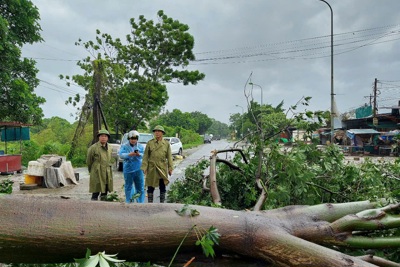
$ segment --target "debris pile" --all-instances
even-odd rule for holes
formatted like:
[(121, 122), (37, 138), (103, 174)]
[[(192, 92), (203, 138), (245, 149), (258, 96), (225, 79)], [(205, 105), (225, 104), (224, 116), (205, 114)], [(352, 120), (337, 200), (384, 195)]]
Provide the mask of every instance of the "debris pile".
[(24, 181), (25, 183), (20, 185), (20, 190), (33, 189), (38, 187), (55, 188), (71, 185), (77, 185), (79, 178), (79, 174), (74, 172), (71, 162), (66, 160), (65, 156), (51, 155), (43, 155), (35, 161), (29, 161), (27, 172), (26, 170)]

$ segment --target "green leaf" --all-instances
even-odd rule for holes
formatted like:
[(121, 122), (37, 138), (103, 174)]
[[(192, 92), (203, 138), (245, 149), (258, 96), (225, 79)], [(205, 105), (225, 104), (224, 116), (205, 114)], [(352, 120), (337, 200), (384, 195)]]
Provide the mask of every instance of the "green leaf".
[(190, 205), (186, 204), (179, 210), (175, 210), (175, 211), (178, 215), (183, 216), (185, 215), (187, 210), (189, 206)]
[(100, 253), (100, 257), (103, 258), (109, 262), (116, 263), (126, 262), (124, 261), (126, 260), (121, 260), (114, 258), (117, 254), (109, 255), (105, 254), (105, 252), (101, 252), (103, 253)]
[(207, 230), (206, 237), (210, 240), (212, 240), (215, 244), (219, 245), (219, 241), (220, 235), (218, 232), (218, 229), (213, 226), (211, 226), (208, 231)]
[(96, 267), (99, 262), (99, 259), (100, 257), (98, 253), (97, 255), (91, 256), (87, 259), (84, 261), (80, 263), (79, 267)]
[(89, 258), (91, 255), (91, 251), (88, 247), (86, 253), (85, 258), (88, 259), (89, 259)]
[(104, 255), (100, 254), (99, 261), (99, 263), (100, 267), (110, 267), (109, 263), (107, 261), (103, 256)]

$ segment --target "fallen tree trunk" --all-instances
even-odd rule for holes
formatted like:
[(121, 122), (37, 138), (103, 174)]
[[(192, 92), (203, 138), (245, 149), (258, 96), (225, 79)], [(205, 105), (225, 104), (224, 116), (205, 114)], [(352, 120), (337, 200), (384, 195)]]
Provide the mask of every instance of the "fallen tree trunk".
[[(351, 238), (350, 220), (346, 220), (350, 214), (355, 222), (356, 214), (369, 210), (379, 211), (377, 204), (366, 201), (341, 204), (325, 204), (314, 206), (294, 206), (268, 211), (237, 211), (199, 206), (189, 206), (199, 212), (198, 216), (179, 215), (176, 211), (182, 208), (183, 204), (127, 204), (111, 202), (100, 202), (65, 199), (6, 195), (0, 197), (0, 259), (5, 263), (53, 263), (68, 262), (76, 258), (82, 258), (87, 248), (91, 249), (93, 253), (104, 251), (108, 254), (118, 253), (118, 258), (130, 261), (145, 261), (170, 260), (181, 241), (194, 225), (200, 228), (207, 229), (214, 226), (221, 235), (219, 245), (215, 249), (229, 252), (273, 263), (277, 266), (377, 266), (360, 258), (350, 256), (325, 247), (318, 244), (346, 245), (346, 238)], [(195, 233), (191, 232), (185, 240), (180, 251), (186, 253), (198, 254), (201, 250), (195, 243), (197, 239)], [(400, 227), (398, 219), (390, 221), (391, 227)], [(383, 210), (388, 214), (392, 209), (398, 209), (398, 205)], [(360, 224), (354, 228), (359, 230)], [(385, 217), (380, 213), (379, 218)]]

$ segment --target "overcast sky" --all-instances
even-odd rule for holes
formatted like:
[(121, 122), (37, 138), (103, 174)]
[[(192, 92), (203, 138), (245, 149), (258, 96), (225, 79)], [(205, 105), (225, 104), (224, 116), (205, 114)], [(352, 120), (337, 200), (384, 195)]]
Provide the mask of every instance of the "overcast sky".
[[(189, 33), (194, 36), (196, 61), (190, 63), (189, 70), (197, 69), (207, 76), (195, 86), (167, 85), (169, 97), (166, 110), (179, 109), (184, 112), (199, 111), (221, 122), (228, 123), (230, 114), (248, 110), (246, 95), (251, 93), (255, 101), (260, 102), (262, 90), (262, 103), (276, 105), (283, 101), (286, 109), (295, 104), (304, 96), (312, 96), (310, 110), (330, 110), (331, 76), (331, 52), (330, 39), (331, 15), (328, 5), (318, 0), (140, 0), (32, 0), (33, 4), (38, 7), (41, 17), (42, 36), (45, 42), (24, 47), (22, 56), (36, 58), (41, 83), (35, 94), (45, 97), (47, 101), (42, 107), (46, 118), (58, 116), (73, 122), (75, 109), (64, 104), (67, 98), (83, 90), (76, 86), (68, 87), (58, 78), (59, 74), (68, 75), (83, 74), (76, 65), (76, 61), (89, 55), (87, 51), (73, 44), (80, 38), (84, 41), (94, 40), (96, 28), (112, 36), (122, 38), (130, 32), (129, 20), (143, 15), (148, 19), (156, 20), (157, 10), (163, 10), (166, 15), (190, 26)], [(341, 114), (369, 102), (373, 89), (374, 79), (378, 78), (378, 107), (397, 105), (400, 94), (400, 0), (328, 0), (333, 10), (334, 52), (334, 88), (336, 103)], [(389, 110), (379, 109), (381, 113)], [(252, 87), (249, 83), (257, 84)]]

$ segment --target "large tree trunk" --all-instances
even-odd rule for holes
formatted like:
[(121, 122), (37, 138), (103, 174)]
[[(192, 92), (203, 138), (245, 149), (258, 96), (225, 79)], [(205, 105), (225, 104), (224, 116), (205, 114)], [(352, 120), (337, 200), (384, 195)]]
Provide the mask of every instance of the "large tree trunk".
[[(280, 266), (376, 266), (359, 258), (346, 255), (324, 247), (315, 243), (328, 243), (332, 240), (339, 245), (345, 237), (336, 238), (337, 233), (332, 230), (331, 223), (349, 214), (355, 214), (362, 211), (375, 208), (375, 204), (366, 201), (334, 205), (298, 206), (262, 212), (237, 211), (199, 206), (189, 206), (200, 213), (194, 217), (179, 215), (176, 211), (184, 206), (180, 204), (124, 204), (112, 202), (100, 202), (69, 199), (32, 197), (7, 195), (0, 197), (0, 259), (7, 263), (54, 263), (71, 261), (75, 258), (82, 258), (89, 247), (93, 253), (104, 251), (108, 254), (118, 253), (118, 258), (130, 261), (151, 261), (171, 259), (181, 241), (194, 225), (200, 228), (207, 229), (214, 225), (222, 236), (217, 250), (234, 253), (273, 263)], [(202, 250), (195, 244), (196, 236), (192, 231), (184, 242), (180, 252), (198, 254)]]

